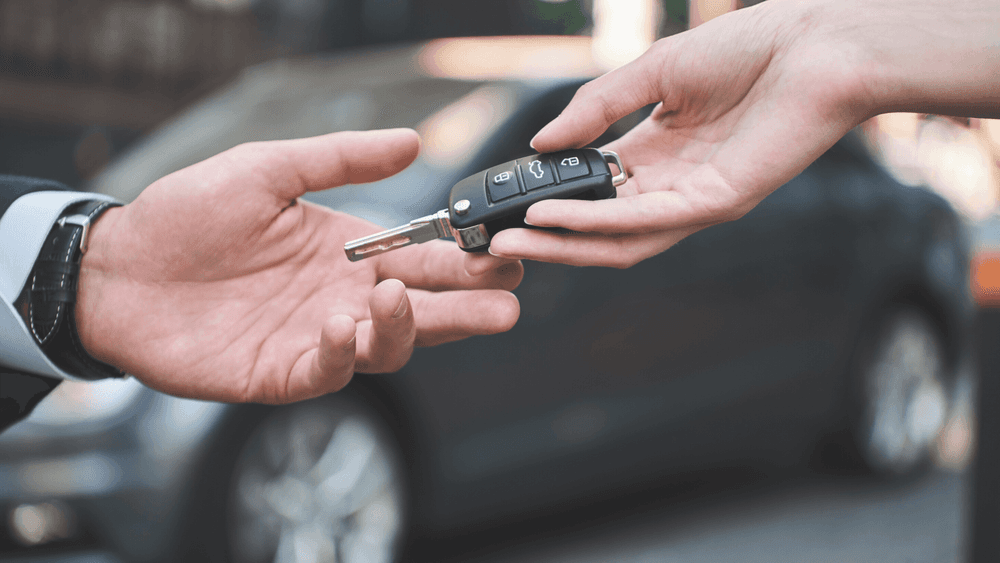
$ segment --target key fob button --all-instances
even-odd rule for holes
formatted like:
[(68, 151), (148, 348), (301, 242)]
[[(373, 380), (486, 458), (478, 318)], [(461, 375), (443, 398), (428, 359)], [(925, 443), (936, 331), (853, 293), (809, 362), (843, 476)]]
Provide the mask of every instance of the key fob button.
[(590, 173), (586, 158), (579, 152), (574, 151), (572, 152), (564, 152), (554, 156), (553, 159), (556, 163), (561, 181), (566, 182), (564, 181), (589, 175)]
[(509, 163), (505, 165), (491, 169), (487, 174), (487, 190), (491, 202), (497, 202), (514, 196), (520, 194), (520, 189), (513, 163)]
[(525, 184), (526, 189), (529, 191), (553, 184), (555, 180), (551, 169), (548, 160), (536, 156), (522, 159), (518, 162), (521, 169), (521, 174)]

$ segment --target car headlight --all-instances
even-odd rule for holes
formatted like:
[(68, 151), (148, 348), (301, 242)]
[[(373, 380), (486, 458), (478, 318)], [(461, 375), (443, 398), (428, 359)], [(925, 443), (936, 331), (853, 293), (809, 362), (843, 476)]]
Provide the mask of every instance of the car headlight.
[(90, 382), (64, 381), (53, 390), (35, 409), (28, 419), (31, 423), (50, 426), (65, 426), (81, 424), (109, 423), (121, 417), (135, 401), (145, 387), (133, 378), (125, 379), (106, 379)]

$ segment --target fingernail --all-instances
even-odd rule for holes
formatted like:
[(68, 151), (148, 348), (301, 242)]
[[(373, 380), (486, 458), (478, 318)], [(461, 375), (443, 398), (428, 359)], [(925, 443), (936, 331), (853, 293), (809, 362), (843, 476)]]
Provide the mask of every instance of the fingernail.
[[(508, 260), (514, 259), (511, 255), (507, 254), (501, 254), (495, 253), (491, 250), (488, 252), (494, 257), (503, 259)], [(492, 271), (494, 270), (490, 270), (488, 271)]]
[(535, 146), (536, 141), (538, 137), (542, 135), (547, 128), (548, 127), (545, 127), (535, 135), (529, 143), (529, 146), (533, 149), (537, 151), (538, 150)]
[(408, 301), (406, 297), (405, 292), (397, 309), (393, 315), (392, 314), (392, 319), (398, 319), (402, 317), (407, 311), (407, 303)]
[(354, 336), (344, 345), (343, 349), (351, 349), (355, 346), (356, 340), (356, 336)]
[(551, 129), (551, 122), (545, 126), (540, 130), (536, 134), (529, 143), (529, 144), (534, 150), (537, 139), (545, 134), (547, 130)]
[(536, 226), (536, 225), (528, 220), (526, 216), (523, 222), (527, 225), (532, 226)]

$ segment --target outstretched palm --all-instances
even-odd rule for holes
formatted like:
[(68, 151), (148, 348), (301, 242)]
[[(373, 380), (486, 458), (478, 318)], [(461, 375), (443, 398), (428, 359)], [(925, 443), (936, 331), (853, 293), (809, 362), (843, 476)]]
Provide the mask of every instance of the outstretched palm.
[(631, 178), (619, 190), (617, 199), (592, 202), (571, 200), (538, 202), (528, 210), (527, 221), (536, 226), (568, 228), (578, 233), (562, 234), (539, 231), (511, 230), (498, 234), (490, 248), (499, 255), (575, 264), (626, 267), (665, 250), (683, 237), (710, 225), (740, 217), (776, 188), (794, 176), (864, 117), (843, 104), (845, 91), (859, 88), (843, 50), (812, 41), (808, 50), (798, 48), (796, 38), (808, 30), (808, 21), (774, 21), (764, 5), (719, 18), (689, 32), (661, 40), (639, 59), (582, 87), (563, 113), (537, 135), (532, 144), (540, 152), (587, 145), (618, 119), (646, 105), (659, 102), (650, 117), (607, 148), (621, 154)]
[(91, 246), (84, 260), (78, 309), (81, 336), (90, 353), (135, 375), (150, 386), (177, 395), (227, 401), (285, 402), (312, 397), (344, 386), (355, 369), (368, 372), (396, 371), (407, 361), (414, 345), (430, 345), (509, 329), (518, 317), (517, 299), (509, 293), (522, 279), (521, 265), (496, 259), (466, 259), (454, 244), (429, 243), (354, 264), (343, 254), (343, 242), (375, 231), (379, 227), (360, 219), (296, 200), (307, 191), (376, 180), (399, 171), (413, 160), (420, 144), (412, 130), (343, 134), (308, 139), (244, 145), (161, 179), (149, 187), (134, 203), (107, 213), (94, 227)]

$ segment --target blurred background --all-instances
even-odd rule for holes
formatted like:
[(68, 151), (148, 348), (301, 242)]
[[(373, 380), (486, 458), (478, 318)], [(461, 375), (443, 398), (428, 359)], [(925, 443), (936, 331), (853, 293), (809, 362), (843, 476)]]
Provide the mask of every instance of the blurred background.
[(347, 50), (378, 49), (388, 45), (440, 37), (522, 35), (591, 35), (602, 4), (608, 14), (596, 27), (606, 26), (619, 44), (602, 50), (604, 58), (620, 64), (622, 57), (634, 57), (657, 36), (682, 30), (687, 19), (684, 0), (667, 1), (661, 16), (658, 2), (627, 2), (612, 9), (613, 3), (587, 0), (558, 1), (364, 0), (82, 0), (74, 3), (57, 0), (4, 0), (0, 5), (0, 76), (5, 94), (0, 105), (2, 124), (2, 170), (56, 178), (74, 185), (89, 178), (109, 162), (112, 155), (206, 93), (236, 77), (245, 67), (280, 57)]
[[(664, 255), (623, 273), (532, 264), (518, 293), (524, 316), (511, 334), (418, 352), (403, 373), (358, 377), (344, 393), (289, 408), (223, 405), (175, 399), (150, 391), (133, 380), (62, 384), (28, 420), (0, 436), (0, 559), (7, 561), (959, 561), (968, 557), (971, 533), (970, 467), (977, 447), (976, 395), (982, 366), (976, 344), (980, 315), (1000, 305), (1000, 122), (929, 115), (887, 114), (863, 124), (799, 177), (738, 222), (705, 230)], [(425, 140), (421, 158), (395, 179), (315, 194), (313, 200), (390, 227), (442, 208), (451, 184), (476, 171), (531, 152), (526, 142), (591, 78), (634, 59), (656, 40), (755, 2), (716, 0), (0, 0), (0, 172), (49, 178), (130, 201), (154, 179), (243, 142), (393, 126), (415, 127)], [(650, 108), (619, 121), (595, 146), (621, 135), (647, 114)]]

